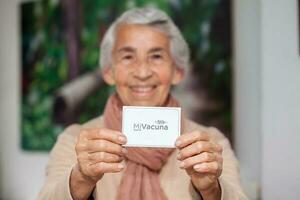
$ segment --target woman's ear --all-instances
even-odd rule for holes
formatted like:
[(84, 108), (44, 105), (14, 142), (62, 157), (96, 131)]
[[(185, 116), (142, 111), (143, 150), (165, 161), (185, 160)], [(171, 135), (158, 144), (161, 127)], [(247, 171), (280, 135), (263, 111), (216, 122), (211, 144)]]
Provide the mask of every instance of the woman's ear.
[(183, 68), (175, 67), (175, 69), (172, 80), (172, 85), (176, 85), (180, 83), (183, 79), (185, 74), (185, 72)]
[(108, 66), (107, 66), (103, 68), (102, 71), (102, 77), (105, 82), (109, 85), (115, 85), (115, 81), (113, 73), (113, 71), (112, 67)]

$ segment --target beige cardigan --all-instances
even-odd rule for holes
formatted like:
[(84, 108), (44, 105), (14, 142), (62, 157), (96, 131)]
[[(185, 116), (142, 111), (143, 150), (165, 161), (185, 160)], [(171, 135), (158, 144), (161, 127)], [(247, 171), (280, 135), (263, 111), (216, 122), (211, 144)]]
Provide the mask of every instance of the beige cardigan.
[[(81, 128), (99, 128), (103, 127), (103, 117), (98, 117), (82, 125), (73, 125), (68, 127), (59, 137), (50, 154), (50, 159), (46, 171), (46, 180), (38, 196), (38, 199), (43, 200), (72, 200), (69, 187), (69, 179), (72, 168), (76, 162), (75, 144)], [(197, 129), (204, 130), (210, 133), (223, 147), (223, 170), (222, 174), (219, 178), (220, 185), (222, 190), (222, 200), (230, 200), (247, 199), (241, 187), (239, 179), (238, 164), (228, 140), (216, 128), (207, 128), (199, 125), (191, 121), (186, 121), (184, 129), (188, 132)], [(169, 200), (192, 200), (201, 199), (200, 195), (195, 191), (185, 170), (180, 169), (176, 158), (177, 150), (175, 150), (171, 155), (167, 162), (159, 174), (162, 187)], [(93, 194), (94, 198), (98, 200), (115, 200), (118, 186), (122, 176), (122, 172), (114, 173), (105, 174), (101, 180), (99, 180)]]

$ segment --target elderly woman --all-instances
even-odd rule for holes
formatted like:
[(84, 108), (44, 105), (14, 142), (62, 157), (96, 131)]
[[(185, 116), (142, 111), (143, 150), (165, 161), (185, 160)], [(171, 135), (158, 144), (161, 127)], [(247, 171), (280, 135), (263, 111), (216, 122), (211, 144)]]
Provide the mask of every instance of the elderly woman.
[(145, 106), (158, 106), (179, 107), (179, 103), (170, 93), (171, 86), (179, 84), (183, 78), (185, 69), (189, 64), (189, 49), (179, 31), (172, 21), (164, 12), (151, 8), (141, 8), (127, 11), (113, 23), (107, 32), (101, 44), (101, 62), (103, 79), (110, 85), (114, 85), (117, 91), (108, 100), (103, 115), (82, 125), (73, 125), (67, 128), (60, 136), (52, 151), (47, 169), (47, 175), (45, 183), (39, 195), (39, 199), (87, 199), (92, 198), (103, 200), (123, 199), (128, 200), (159, 200), (170, 199), (174, 200), (203, 199), (225, 199), (229, 200), (246, 199), (239, 182), (238, 164), (228, 141), (223, 134), (214, 128), (207, 128), (184, 118), (182, 122), (182, 134), (176, 139), (176, 148), (172, 149), (154, 148), (125, 148), (126, 138), (121, 131), (122, 105)]

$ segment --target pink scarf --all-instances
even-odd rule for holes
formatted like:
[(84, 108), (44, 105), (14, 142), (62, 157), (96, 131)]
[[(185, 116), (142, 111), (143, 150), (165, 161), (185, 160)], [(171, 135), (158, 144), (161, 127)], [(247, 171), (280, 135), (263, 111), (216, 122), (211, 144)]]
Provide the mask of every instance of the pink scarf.
[[(168, 158), (174, 149), (158, 148), (127, 148), (128, 152), (126, 156), (127, 164), (118, 191), (117, 200), (166, 200), (167, 198), (162, 189), (160, 183), (159, 172), (166, 162)], [(109, 98), (104, 111), (104, 122), (106, 127), (115, 130), (121, 131), (122, 113), (122, 107), (123, 105), (116, 93)], [(169, 95), (164, 106), (173, 107), (178, 107), (179, 103), (171, 96)]]

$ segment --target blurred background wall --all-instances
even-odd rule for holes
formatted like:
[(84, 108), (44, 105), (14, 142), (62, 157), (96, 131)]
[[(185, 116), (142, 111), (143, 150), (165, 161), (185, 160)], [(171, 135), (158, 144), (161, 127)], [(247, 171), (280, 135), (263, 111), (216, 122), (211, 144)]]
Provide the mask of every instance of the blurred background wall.
[[(233, 12), (234, 68), (234, 106), (235, 118), (234, 127), (235, 131), (234, 138), (236, 152), (239, 158), (243, 184), (251, 199), (298, 199), (300, 195), (299, 187), (300, 177), (300, 162), (299, 158), (300, 128), (300, 94), (299, 90), (300, 82), (300, 62), (297, 0), (235, 0)], [(19, 114), (20, 110), (20, 77), (21, 71), (18, 5), (21, 0), (0, 0), (0, 112), (0, 199), (34, 199), (38, 192), (44, 179), (44, 170), (48, 157), (48, 153), (37, 153), (20, 151), (20, 136), (19, 132), (20, 122)]]
[(0, 117), (0, 142), (1, 140), (0, 149), (1, 156), (0, 160), (1, 166), (0, 176), (1, 182), (0, 199), (7, 200), (5, 199), (23, 200), (35, 199), (38, 191), (41, 187), (44, 175), (44, 169), (49, 156), (45, 153), (31, 153), (22, 151), (20, 147), (20, 136), (19, 132), (20, 128), (20, 76), (21, 70), (19, 26), (19, 22), (18, 11), (19, 1), (1, 0), (0, 3), (0, 21), (1, 27), (0, 42), (1, 46), (0, 55), (0, 111), (4, 113)]
[(300, 162), (299, 158), (300, 126), (300, 89), (300, 71), (299, 12), (298, 0), (255, 0), (251, 1), (243, 0), (235, 0), (233, 17), (234, 23), (235, 68), (234, 72), (235, 139), (236, 151), (240, 160), (242, 174), (246, 185), (251, 194), (257, 194), (261, 193), (262, 199), (299, 199), (300, 193), (298, 188), (300, 181)]

